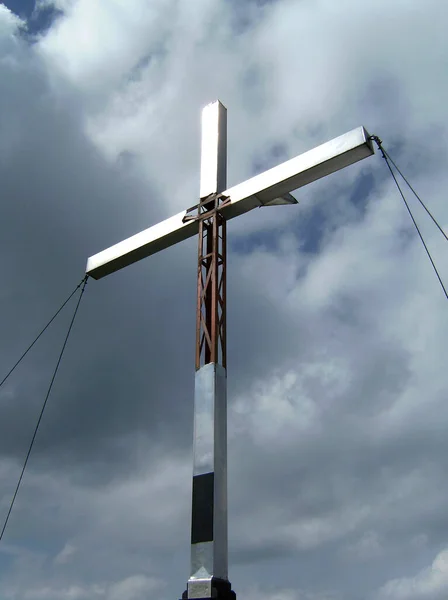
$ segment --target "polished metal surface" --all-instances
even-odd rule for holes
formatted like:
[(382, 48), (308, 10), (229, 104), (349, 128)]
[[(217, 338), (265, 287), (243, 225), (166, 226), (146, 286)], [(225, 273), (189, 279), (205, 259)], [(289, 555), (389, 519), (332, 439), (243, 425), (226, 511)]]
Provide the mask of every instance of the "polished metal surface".
[(194, 453), (193, 476), (214, 472), (213, 523), (213, 541), (191, 545), (191, 561), (190, 580), (210, 576), (227, 579), (228, 575), (227, 506), (227, 405), (226, 390), (227, 378), (225, 369), (220, 365), (210, 363), (197, 370), (195, 377), (194, 419)]
[(199, 578), (195, 580), (189, 580), (187, 586), (188, 594), (188, 598), (191, 599), (212, 598), (212, 582), (211, 578)]
[(223, 193), (230, 197), (232, 203), (221, 212), (226, 219), (235, 217), (261, 205), (265, 205), (274, 199), (348, 166), (374, 154), (374, 148), (369, 135), (363, 126), (351, 131), (260, 174), (238, 185), (228, 189)]
[(227, 492), (227, 375), (225, 370), (221, 365), (216, 365), (215, 378), (215, 418), (214, 429), (215, 433), (214, 448), (214, 464), (215, 478), (214, 501), (214, 576), (221, 579), (228, 579), (228, 515)]
[(89, 258), (87, 262), (86, 273), (95, 279), (99, 279), (133, 263), (165, 249), (193, 236), (198, 233), (199, 226), (198, 221), (182, 222), (187, 211), (183, 211), (139, 233), (116, 244)]
[(218, 100), (206, 106), (202, 111), (201, 164), (200, 199), (212, 194), (222, 192), (226, 187), (227, 147), (227, 110)]
[(194, 458), (193, 475), (198, 475), (208, 473), (214, 471), (214, 430), (215, 408), (215, 397), (216, 379), (215, 377), (216, 365), (212, 363), (204, 366), (196, 372), (195, 377), (194, 404), (194, 435), (193, 454)]
[(214, 567), (213, 563), (214, 561), (214, 544), (212, 540), (211, 542), (204, 542), (196, 544), (192, 547), (191, 558), (191, 574), (188, 581), (193, 582), (198, 579), (212, 578)]
[[(368, 133), (362, 126), (317, 147), (223, 192), (226, 196), (230, 196), (231, 203), (222, 209), (222, 215), (228, 220), (259, 206), (267, 205), (274, 200), (282, 197), (286, 194), (356, 162), (374, 154), (374, 149)], [(87, 264), (86, 273), (96, 280), (188, 238), (198, 233), (199, 226), (197, 221), (182, 222), (187, 210), (180, 213), (89, 258)], [(203, 186), (201, 173), (201, 189), (210, 186), (213, 177), (204, 179)]]
[(225, 334), (226, 328), (225, 310), (226, 300), (226, 224), (218, 209), (223, 201), (218, 197), (226, 185), (226, 109), (221, 103), (216, 102), (204, 108), (202, 122), (200, 201), (197, 208), (199, 221), (198, 260), (196, 364), (194, 404), (194, 446), (190, 577), (187, 586), (188, 598), (210, 598), (212, 594), (212, 578), (227, 580), (228, 572), (227, 521), (227, 435)]

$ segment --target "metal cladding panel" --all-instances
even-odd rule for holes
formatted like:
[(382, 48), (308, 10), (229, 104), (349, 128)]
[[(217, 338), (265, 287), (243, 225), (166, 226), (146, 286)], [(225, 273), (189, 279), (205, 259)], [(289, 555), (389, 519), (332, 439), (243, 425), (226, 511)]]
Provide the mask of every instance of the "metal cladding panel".
[(182, 220), (187, 211), (183, 211), (105, 250), (89, 258), (87, 263), (86, 274), (95, 279), (99, 279), (135, 262), (187, 239), (197, 234), (199, 229), (198, 223), (194, 220), (183, 224)]
[(227, 580), (228, 574), (228, 515), (227, 492), (227, 378), (225, 369), (220, 365), (216, 365), (215, 422), (215, 467), (214, 490), (214, 537), (215, 541), (214, 554), (214, 577)]
[(188, 599), (208, 599), (212, 598), (212, 578), (206, 576), (202, 578), (190, 579), (187, 585)]
[(214, 442), (215, 435), (214, 430), (215, 408), (215, 364), (211, 363), (204, 366), (195, 373), (194, 410), (194, 458), (193, 475), (196, 476), (214, 472), (215, 453)]
[(198, 543), (191, 546), (191, 574), (188, 582), (193, 582), (198, 579), (213, 578), (214, 562), (214, 542), (205, 542), (203, 543)]
[[(227, 424), (226, 371), (221, 365), (209, 363), (197, 371), (195, 377), (194, 429), (193, 504), (192, 513), (194, 517), (192, 528), (191, 563), (190, 580), (207, 577), (206, 573), (216, 578), (227, 579), (228, 569), (227, 504)], [(209, 489), (195, 495), (195, 489), (200, 492), (201, 480), (211, 479), (213, 473), (213, 494), (211, 500)], [(201, 507), (199, 501), (207, 495), (214, 507)], [(210, 514), (213, 515), (213, 532), (212, 540), (208, 540), (203, 536), (210, 534)]]
[[(224, 191), (223, 194), (230, 197), (231, 202), (221, 210), (226, 219), (234, 218), (285, 194), (308, 184), (374, 154), (374, 147), (369, 135), (363, 126), (345, 134), (277, 166), (238, 185)], [(198, 233), (198, 224), (195, 220), (183, 224), (184, 211), (89, 258), (85, 272), (96, 280), (139, 260), (189, 238)]]
[(217, 192), (222, 192), (226, 187), (227, 147), (227, 110), (218, 100), (204, 107), (202, 114), (201, 164), (200, 199)]
[(363, 126), (349, 132), (279, 165), (225, 191), (224, 194), (230, 196), (232, 203), (221, 210), (226, 219), (233, 218), (283, 195), (357, 162), (374, 154), (374, 147), (369, 135)]

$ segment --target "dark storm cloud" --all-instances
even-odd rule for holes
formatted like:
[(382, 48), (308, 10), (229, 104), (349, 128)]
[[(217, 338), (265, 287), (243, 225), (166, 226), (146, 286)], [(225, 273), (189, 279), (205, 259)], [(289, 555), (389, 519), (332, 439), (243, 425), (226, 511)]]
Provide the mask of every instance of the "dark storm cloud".
[[(446, 543), (445, 434), (444, 308), (431, 295), (415, 241), (403, 244), (396, 232), (403, 224), (378, 158), (363, 169), (357, 167), (300, 192), (298, 212), (257, 211), (229, 225), (229, 484), (231, 580), (238, 591), (259, 584), (261, 598), (359, 600), (395, 577), (410, 577), (432, 561)], [(429, 144), (428, 113), (443, 123), (443, 84), (434, 96), (430, 65), (437, 62), (430, 10), (412, 17), (416, 4), (394, 13), (402, 35), (391, 36), (381, 3), (355, 3), (345, 12), (325, 1), (315, 13), (306, 3), (274, 3), (241, 29), (249, 34), (227, 39), (226, 26), (237, 23), (239, 5), (221, 31), (206, 29), (217, 15), (205, 5), (186, 4), (169, 43), (162, 69), (144, 63), (128, 87), (123, 73), (148, 53), (146, 27), (127, 26), (110, 2), (101, 4), (100, 19), (88, 1), (48, 43), (45, 65), (38, 62), (26, 45), (15, 44), (13, 58), (2, 62), (0, 161), (2, 189), (2, 359), (6, 371), (34, 334), (82, 277), (86, 257), (166, 217), (164, 202), (174, 203), (163, 184), (182, 191), (197, 179), (199, 162), (192, 164), (199, 140), (189, 142), (193, 126), (183, 109), (225, 92), (231, 115), (231, 178), (250, 176), (255, 148), (260, 164), (275, 157), (264, 150), (284, 141), (287, 157), (362, 123), (385, 131), (419, 178), (429, 156), (433, 186), (444, 190), (444, 133)], [(97, 282), (90, 281), (41, 429), (8, 534), (6, 552), (17, 552), (4, 573), (6, 594), (21, 600), (40, 593), (44, 597), (90, 599), (95, 591), (115, 600), (109, 583), (134, 573), (162, 574), (170, 583), (169, 598), (182, 590), (188, 569), (189, 515), (190, 504), (195, 280), (195, 240)], [(14, 483), (69, 317), (69, 310), (4, 387), (0, 431), (2, 482)], [(82, 133), (87, 118), (105, 155), (118, 155), (117, 165), (105, 161)], [(359, 22), (382, 28), (384, 45), (369, 46)], [(417, 42), (404, 35), (417, 27), (421, 44), (418, 70), (408, 52)], [(75, 43), (88, 25), (94, 28), (87, 54)], [(108, 31), (117, 56), (125, 55), (123, 64), (115, 65), (102, 38)], [(56, 76), (55, 64), (74, 82), (74, 90)], [(424, 139), (428, 150), (408, 148), (416, 139)], [(439, 190), (434, 199), (442, 213), (446, 204)], [(132, 18), (139, 2), (125, 4)], [(351, 197), (355, 186), (368, 200)], [(3, 508), (11, 497), (4, 486)], [(154, 114), (160, 118), (159, 128), (152, 128)]]
[[(172, 445), (191, 446), (192, 416), (196, 243), (192, 239), (180, 248), (173, 248), (100, 281), (89, 280), (77, 320), (38, 435), (32, 459), (34, 465), (70, 467), (74, 477), (103, 480), (119, 475), (132, 459), (132, 433), (145, 432), (149, 440), (172, 439)], [(2, 365), (5, 373), (35, 335), (83, 276), (86, 257), (168, 216), (162, 213), (163, 192), (146, 187), (125, 168), (133, 163), (107, 164), (82, 133), (83, 124), (75, 100), (59, 101), (52, 94), (45, 70), (29, 49), (22, 47), (22, 71), (2, 65), (3, 92), (0, 109), (11, 126), (11, 139), (0, 165), (3, 197), (0, 241), (5, 289), (2, 299)], [(30, 438), (74, 305), (74, 300), (5, 384), (0, 436), (1, 454), (21, 460)], [(272, 304), (255, 294), (235, 268), (229, 282), (232, 298), (229, 314), (231, 365), (232, 385), (241, 385), (251, 374), (285, 355), (289, 322), (279, 314), (272, 313)], [(249, 332), (244, 326), (249, 314), (256, 317), (256, 329)], [(256, 348), (267, 346), (261, 357), (256, 357)], [(75, 94), (65, 87), (61, 95)]]
[[(2, 93), (0, 111), (7, 123), (14, 126), (11, 143), (5, 150), (0, 166), (3, 199), (0, 239), (4, 288), (2, 296), (2, 371), (6, 371), (82, 277), (87, 257), (163, 218), (154, 192), (106, 163), (83, 135), (81, 118), (74, 104), (67, 106), (52, 95), (45, 73), (30, 51), (22, 48), (23, 57), (20, 71), (6, 64), (1, 65)], [(166, 427), (183, 441), (190, 437), (183, 423), (191, 413), (191, 372), (185, 353), (193, 354), (193, 343), (188, 344), (194, 325), (194, 246), (186, 244), (181, 252), (173, 252), (105, 280), (89, 282), (76, 325), (39, 434), (34, 457), (51, 458), (52, 462), (83, 462), (87, 469), (93, 457), (114, 464), (127, 457), (114, 454), (114, 439), (142, 427), (150, 435), (158, 429)], [(66, 329), (73, 301), (47, 335), (34, 349), (5, 385), (3, 395), (13, 395), (3, 406), (0, 439), (2, 455), (22, 457)], [(191, 258), (184, 269), (183, 256), (190, 254)]]

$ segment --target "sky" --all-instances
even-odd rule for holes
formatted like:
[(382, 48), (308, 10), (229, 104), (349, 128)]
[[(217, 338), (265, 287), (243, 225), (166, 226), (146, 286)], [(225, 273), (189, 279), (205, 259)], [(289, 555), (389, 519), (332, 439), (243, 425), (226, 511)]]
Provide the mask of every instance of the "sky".
[[(447, 4), (441, 0), (245, 0), (41, 0), (10, 0), (0, 5), (0, 264), (1, 274), (0, 365), (4, 375), (82, 278), (88, 257), (194, 204), (199, 193), (201, 107), (219, 98), (228, 109), (228, 182), (230, 186), (361, 125), (379, 136), (447, 233), (448, 135), (446, 120), (448, 89)], [(228, 410), (229, 578), (238, 598), (270, 600), (442, 600), (448, 596), (447, 368), (448, 322), (446, 300), (382, 157), (378, 154), (296, 192), (299, 205), (272, 207), (249, 213), (228, 224)], [(101, 280), (90, 280), (0, 549), (0, 600), (166, 600), (180, 598), (189, 574), (194, 372), (196, 240), (192, 239)], [(72, 302), (0, 390), (0, 513), (5, 516), (71, 316)], [(415, 199), (408, 199), (444, 281), (448, 283), (445, 240)]]

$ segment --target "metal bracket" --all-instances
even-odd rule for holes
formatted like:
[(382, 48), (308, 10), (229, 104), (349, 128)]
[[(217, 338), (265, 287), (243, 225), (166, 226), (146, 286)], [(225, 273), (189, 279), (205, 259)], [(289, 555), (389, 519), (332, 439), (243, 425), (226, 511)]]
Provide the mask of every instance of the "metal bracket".
[(199, 203), (190, 208), (187, 209), (186, 213), (196, 210), (198, 211), (196, 215), (190, 215), (186, 214), (183, 218), (181, 222), (185, 223), (191, 221), (203, 221), (210, 218), (231, 202), (230, 197), (220, 193), (213, 193), (201, 199)]

